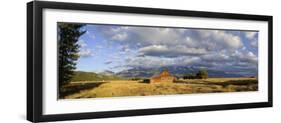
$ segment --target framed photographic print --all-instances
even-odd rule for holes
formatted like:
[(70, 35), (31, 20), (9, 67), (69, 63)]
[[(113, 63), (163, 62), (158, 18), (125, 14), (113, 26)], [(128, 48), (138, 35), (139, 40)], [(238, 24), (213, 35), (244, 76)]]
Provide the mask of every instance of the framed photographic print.
[(272, 107), (272, 16), (192, 11), (134, 7), (99, 5), (89, 4), (35, 1), (27, 4), (27, 109), (27, 120), (35, 122), (100, 118), (144, 115), (178, 113), (234, 109), (267, 107)]

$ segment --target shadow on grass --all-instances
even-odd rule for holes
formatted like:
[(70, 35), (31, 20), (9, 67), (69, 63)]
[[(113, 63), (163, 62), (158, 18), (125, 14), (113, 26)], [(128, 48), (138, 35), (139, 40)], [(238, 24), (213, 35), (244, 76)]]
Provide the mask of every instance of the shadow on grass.
[(98, 87), (103, 84), (108, 83), (106, 82), (96, 82), (94, 83), (73, 83), (63, 86), (60, 91), (59, 95), (59, 99), (64, 99), (64, 97), (69, 95), (82, 91), (80, 90), (85, 90), (92, 89)]
[(223, 82), (212, 82), (204, 80), (198, 80), (202, 82), (192, 82), (180, 81), (176, 81), (173, 83), (177, 83), (192, 84), (198, 84), (213, 85), (219, 85), (225, 87), (229, 85), (247, 85), (258, 84), (258, 81), (256, 80), (231, 80)]
[[(205, 80), (200, 80), (191, 82), (183, 81), (178, 81), (174, 83), (188, 84), (186, 85), (191, 84), (192, 86), (190, 87), (197, 87), (198, 84), (199, 89), (194, 89), (197, 91), (193, 93), (200, 93), (223, 92), (233, 92), (250, 91), (257, 91), (258, 89), (258, 81), (256, 80), (230, 80), (222, 82), (212, 82)], [(202, 86), (204, 87), (199, 87), (199, 85)], [(218, 87), (219, 86), (221, 87)]]
[[(258, 84), (258, 81), (256, 80), (228, 80), (230, 81), (222, 82), (218, 82), (212, 83), (216, 85), (220, 85), (224, 87), (225, 87), (229, 85), (247, 85)], [(207, 83), (209, 84), (212, 82)]]

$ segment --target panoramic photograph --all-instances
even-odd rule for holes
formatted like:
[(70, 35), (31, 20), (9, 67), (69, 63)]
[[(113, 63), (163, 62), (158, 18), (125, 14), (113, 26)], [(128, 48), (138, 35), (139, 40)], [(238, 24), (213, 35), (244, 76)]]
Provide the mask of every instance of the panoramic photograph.
[(96, 24), (57, 22), (58, 64), (58, 99), (72, 99), (95, 98), (118, 97), (141, 96), (166, 95), (195, 94), (218, 93), (241, 92), (258, 91), (258, 31), (250, 30), (209, 29), (201, 28), (145, 26), (131, 25)]

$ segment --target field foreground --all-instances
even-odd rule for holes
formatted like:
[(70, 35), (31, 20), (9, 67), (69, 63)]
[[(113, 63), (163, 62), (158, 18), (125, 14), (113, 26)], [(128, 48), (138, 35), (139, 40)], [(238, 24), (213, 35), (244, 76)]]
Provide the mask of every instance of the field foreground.
[(140, 81), (120, 80), (109, 81), (103, 82), (73, 82), (63, 87), (63, 93), (60, 93), (60, 99), (66, 99), (89, 98), (111, 97), (130, 96), (137, 96), (160, 95), (182, 94), (201, 93), (207, 93), (230, 92), (253, 91), (258, 91), (258, 82), (256, 78), (210, 78), (206, 79), (195, 79), (179, 80), (172, 83), (144, 83)]

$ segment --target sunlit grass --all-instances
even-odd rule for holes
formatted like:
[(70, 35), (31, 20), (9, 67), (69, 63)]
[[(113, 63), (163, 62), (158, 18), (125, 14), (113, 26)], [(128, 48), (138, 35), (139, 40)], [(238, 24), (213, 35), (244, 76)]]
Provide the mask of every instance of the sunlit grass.
[[(89, 82), (85, 83), (81, 82), (77, 83), (73, 83), (63, 88), (67, 89), (71, 89), (76, 90), (68, 93), (61, 97), (65, 99), (88, 98), (113, 97), (128, 96), (138, 96), (161, 95), (183, 94), (200, 93), (207, 93), (230, 92), (253, 91), (258, 91), (258, 82), (256, 78), (209, 78), (207, 79), (196, 79), (178, 80), (172, 83), (143, 83), (140, 81), (131, 81), (127, 80), (100, 82), (98, 85), (97, 82)], [(97, 83), (94, 86), (93, 83)], [(80, 88), (76, 86), (81, 86)]]

